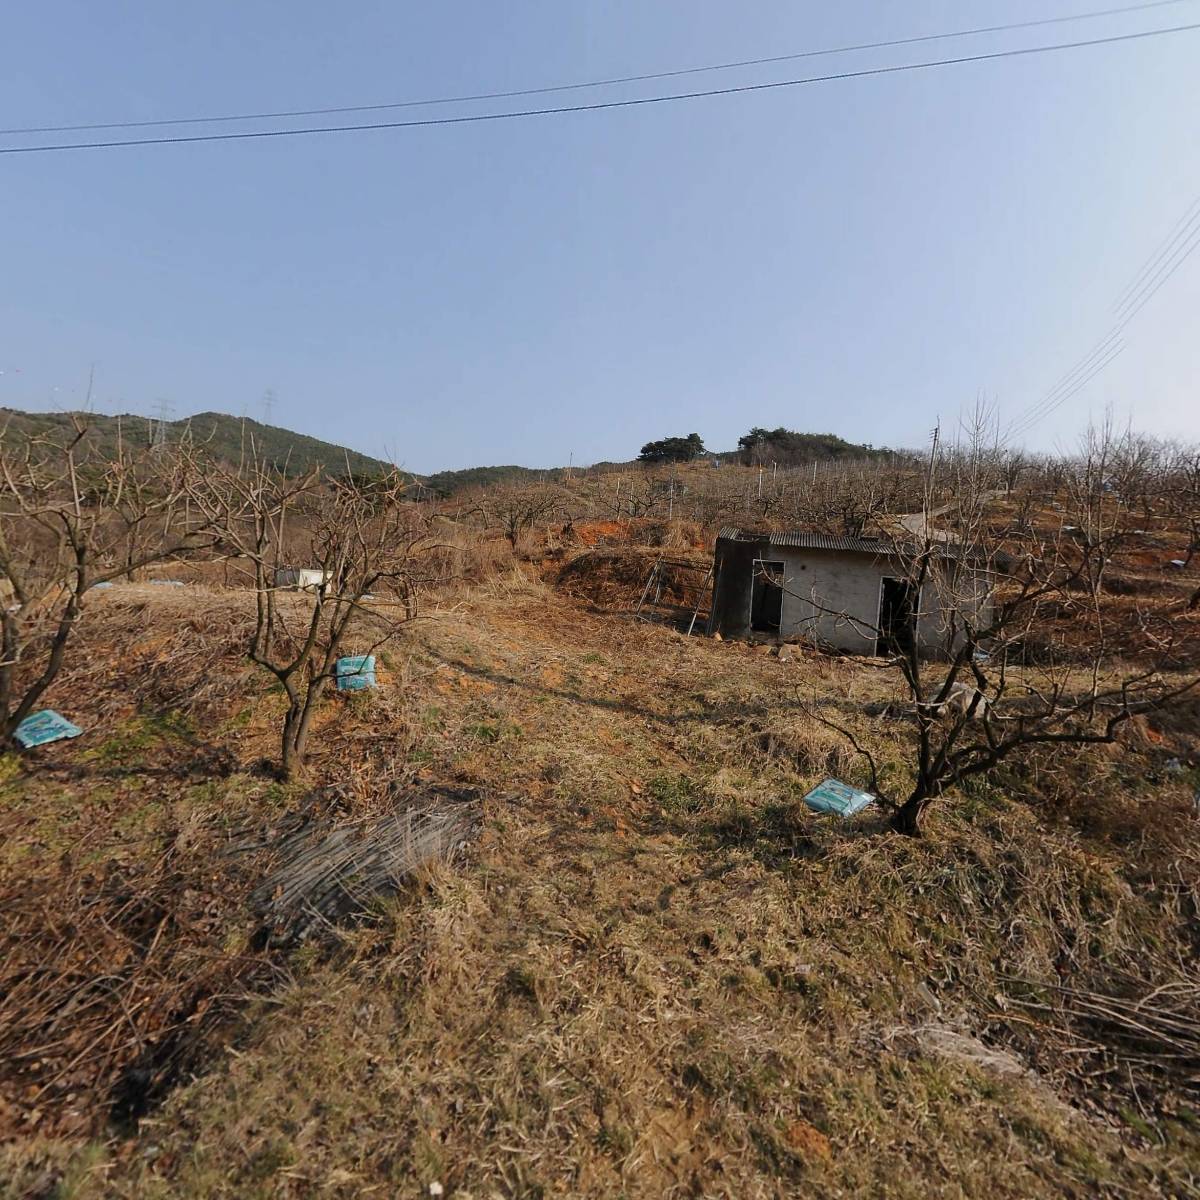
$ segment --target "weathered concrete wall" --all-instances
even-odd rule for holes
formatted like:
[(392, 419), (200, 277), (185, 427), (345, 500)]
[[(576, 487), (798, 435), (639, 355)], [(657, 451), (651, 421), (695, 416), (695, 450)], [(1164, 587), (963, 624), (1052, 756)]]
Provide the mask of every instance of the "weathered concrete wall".
[(992, 609), (992, 585), (988, 573), (947, 561), (936, 565), (922, 591), (918, 624), (918, 645), (927, 653), (947, 652), (952, 645), (961, 644), (963, 618), (967, 617), (977, 628), (990, 621)]
[[(817, 550), (781, 550), (775, 556), (785, 561), (786, 588), (781, 636), (808, 636), (823, 644), (854, 653), (875, 654), (883, 578), (905, 578), (905, 566), (893, 556)], [(968, 613), (975, 624), (987, 619), (991, 605), (988, 577), (947, 560), (930, 572), (918, 599), (916, 630), (917, 644), (924, 654), (947, 652), (951, 642), (961, 639), (961, 616)]]
[(858, 654), (874, 654), (881, 578), (887, 573), (879, 559), (864, 554), (836, 551), (800, 550), (778, 546), (775, 555), (785, 563), (785, 591), (780, 636), (810, 638), (819, 643)]
[[(882, 579), (904, 577), (906, 572), (894, 556), (773, 546), (764, 540), (739, 542), (723, 541), (718, 544), (716, 589), (709, 630), (731, 638), (751, 636), (750, 616), (755, 559), (784, 562), (784, 590), (780, 636), (784, 638), (806, 638), (823, 645), (862, 655), (876, 653)], [(916, 629), (918, 646), (929, 655), (946, 650), (956, 612), (969, 612), (979, 621), (990, 611), (990, 592), (986, 576), (947, 561), (932, 572), (919, 597)]]
[(770, 557), (770, 547), (767, 541), (738, 541), (718, 540), (715, 557), (715, 579), (713, 600), (708, 630), (709, 634), (718, 633), (725, 638), (744, 638), (750, 635), (750, 616), (755, 559)]

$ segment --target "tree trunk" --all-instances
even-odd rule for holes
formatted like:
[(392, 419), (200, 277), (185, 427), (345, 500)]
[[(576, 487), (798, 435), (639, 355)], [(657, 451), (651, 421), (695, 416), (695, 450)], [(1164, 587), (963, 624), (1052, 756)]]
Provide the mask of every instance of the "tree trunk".
[[(302, 765), (307, 753), (307, 745), (312, 717), (325, 689), (325, 678), (320, 678), (309, 683), (302, 706), (298, 713), (293, 733), (293, 745), (297, 768)], [(340, 635), (336, 640), (340, 641)]]
[(13, 703), (13, 684), (18, 640), (6, 624), (2, 651), (6, 664), (0, 671), (0, 694), (3, 698), (0, 740), (6, 748), (19, 749), (15, 737), (16, 729), (33, 710), (40, 699), (59, 674), (64, 658), (66, 645), (79, 614), (79, 592), (73, 592), (55, 630), (47, 663), (41, 674), (27, 687), (23, 695)]
[(290, 706), (284, 721), (281, 742), (281, 777), (287, 782), (295, 778), (303, 764), (303, 747), (298, 744), (301, 713), (300, 707), (294, 703)]
[(906, 836), (917, 837), (921, 836), (920, 822), (923, 814), (933, 798), (918, 788), (892, 816), (891, 825), (893, 830)]

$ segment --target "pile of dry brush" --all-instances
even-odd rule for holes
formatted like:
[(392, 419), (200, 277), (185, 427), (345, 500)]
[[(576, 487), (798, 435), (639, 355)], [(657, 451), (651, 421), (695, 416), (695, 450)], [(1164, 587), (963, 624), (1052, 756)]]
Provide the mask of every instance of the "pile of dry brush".
[(321, 789), (284, 818), (217, 837), (198, 824), (178, 828), (153, 860), (115, 863), (91, 871), (66, 854), (56, 870), (0, 887), (6, 922), (0, 946), (0, 1135), (89, 1133), (106, 1121), (135, 1119), (206, 1058), (248, 1001), (286, 979), (284, 950), (300, 937), (332, 933), (337, 923), (360, 918), (431, 863), (459, 855), (478, 827), (479, 807), (474, 793), (385, 791), (370, 818), (352, 817), (336, 789)]
[(244, 923), (236, 889), (226, 875), (214, 874), (209, 857), (194, 853), (183, 830), (152, 863), (111, 865), (91, 872), (68, 860), (55, 871), (4, 888), (0, 901), (6, 915), (0, 962), (0, 1135), (89, 1132), (106, 1117), (135, 1118), (198, 1060), (212, 1032), (232, 1015), (245, 995), (279, 976), (280, 967), (245, 944), (244, 952), (231, 951), (228, 944)]

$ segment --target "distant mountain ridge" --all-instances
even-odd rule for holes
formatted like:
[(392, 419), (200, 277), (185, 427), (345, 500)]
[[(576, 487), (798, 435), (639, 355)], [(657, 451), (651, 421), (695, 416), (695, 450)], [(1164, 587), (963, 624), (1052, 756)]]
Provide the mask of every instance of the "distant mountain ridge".
[[(252, 440), (260, 456), (296, 477), (318, 466), (333, 476), (376, 474), (391, 468), (387, 462), (336, 444), (252, 419), (209, 411), (166, 423), (166, 442), (171, 443), (188, 436), (219, 460), (236, 463)], [(93, 413), (34, 413), (0, 407), (0, 430), (7, 439), (70, 431), (73, 417), (85, 419), (93, 446), (101, 453), (115, 453), (119, 433), (125, 444), (151, 445), (159, 428), (155, 419), (132, 414), (115, 416)], [(881, 453), (871, 447), (850, 443), (830, 434), (803, 434), (781, 429), (772, 431), (754, 429), (737, 451), (705, 452), (704, 458), (732, 462), (806, 461)], [(565, 468), (540, 469), (514, 465), (493, 465), (441, 471), (425, 475), (412, 473), (413, 480), (444, 499), (466, 489), (533, 482), (560, 474)], [(592, 469), (621, 470), (644, 465), (633, 461), (595, 463)]]
[[(260, 456), (292, 475), (301, 475), (316, 466), (333, 475), (368, 475), (390, 469), (386, 462), (346, 447), (249, 418), (209, 411), (166, 423), (165, 441), (172, 444), (187, 436), (221, 461), (238, 462), (244, 447), (253, 442)], [(115, 452), (119, 435), (126, 445), (151, 445), (157, 436), (158, 421), (135, 413), (112, 416), (97, 413), (65, 412), (37, 413), (0, 407), (0, 428), (8, 439), (70, 432), (73, 419), (80, 418), (87, 424), (89, 440), (101, 454)], [(465, 488), (543, 478), (548, 472), (514, 465), (477, 467), (443, 471), (424, 476), (413, 473), (413, 478), (443, 498)]]
[[(221, 461), (236, 462), (252, 440), (260, 456), (293, 475), (301, 475), (317, 466), (334, 475), (378, 473), (388, 467), (383, 461), (333, 443), (254, 420), (207, 411), (165, 425), (165, 440), (171, 444), (187, 436)], [(29, 437), (70, 430), (73, 418), (82, 418), (88, 426), (88, 437), (99, 453), (114, 452), (119, 437), (127, 444), (149, 445), (155, 440), (159, 422), (147, 417), (130, 414), (115, 416), (93, 413), (36, 413), (0, 408), (0, 426), (8, 437)]]

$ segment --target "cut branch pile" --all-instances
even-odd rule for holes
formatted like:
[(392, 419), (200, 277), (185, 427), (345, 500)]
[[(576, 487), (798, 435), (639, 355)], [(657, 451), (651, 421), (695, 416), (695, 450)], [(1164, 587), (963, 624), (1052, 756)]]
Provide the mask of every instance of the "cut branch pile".
[(1064, 1041), (1073, 1055), (1091, 1057), (1094, 1063), (1093, 1078), (1116, 1074), (1118, 1079), (1134, 1075), (1169, 1083), (1194, 1093), (1200, 1092), (1200, 975), (1185, 975), (1149, 990), (1129, 980), (1124, 995), (1097, 992), (1063, 985), (1039, 985), (1027, 980), (1013, 980), (1030, 988), (1030, 995), (1009, 997), (1018, 1005), (1039, 1015), (1050, 1035)]
[[(308, 810), (265, 835), (231, 849), (243, 861), (212, 869), (222, 857), (214, 846), (196, 847), (177, 837), (150, 863), (125, 862), (89, 872), (64, 859), (57, 872), (0, 889), (0, 909), (6, 917), (0, 940), (0, 1137), (94, 1133), (108, 1117), (138, 1118), (179, 1080), (202, 1065), (213, 1039), (248, 999), (286, 977), (271, 947), (311, 933), (315, 926), (360, 913), (427, 864), (453, 858), (479, 826), (479, 806), (473, 793), (430, 790), (417, 795), (392, 793), (387, 815), (348, 823), (333, 816), (339, 796), (319, 791)], [(263, 863), (272, 873), (255, 887)], [(266, 924), (255, 936), (251, 914)]]
[(86, 1133), (99, 1127), (106, 1115), (135, 1117), (197, 1063), (214, 1028), (233, 1014), (246, 992), (255, 991), (279, 973), (262, 954), (231, 952), (225, 948), (234, 924), (242, 913), (235, 888), (212, 877), (194, 857), (170, 849), (153, 864), (112, 866), (101, 872), (76, 871), (65, 865), (60, 874), (16, 884), (0, 896), (6, 923), (0, 943), (0, 1138), (16, 1133)]
[(439, 789), (416, 795), (396, 795), (393, 809), (384, 816), (340, 825), (331, 819), (300, 821), (281, 831), (268, 846), (278, 866), (251, 895), (251, 905), (266, 923), (270, 940), (276, 944), (304, 938), (320, 927), (368, 911), (377, 898), (394, 893), (403, 882), (429, 863), (448, 861), (461, 851), (478, 828), (480, 813), (474, 793)]

